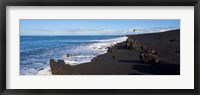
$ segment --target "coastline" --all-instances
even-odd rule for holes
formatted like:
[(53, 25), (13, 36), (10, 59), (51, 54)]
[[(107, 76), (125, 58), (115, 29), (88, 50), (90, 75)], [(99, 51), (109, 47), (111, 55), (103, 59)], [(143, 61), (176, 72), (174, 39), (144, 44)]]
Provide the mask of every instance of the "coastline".
[[(57, 63), (54, 59), (50, 59), (50, 68), (53, 75), (180, 75), (180, 31), (179, 29), (177, 30), (173, 30), (164, 32), (156, 33), (145, 34), (133, 35), (127, 35), (128, 39), (124, 42), (118, 43), (113, 46), (108, 47), (108, 51), (106, 53), (93, 58), (91, 62), (89, 62), (73, 66), (68, 65), (70, 64), (65, 64), (64, 60), (58, 60)], [(134, 45), (130, 45), (130, 43), (133, 43), (134, 41)], [(149, 58), (143, 59), (147, 56)]]
[[(108, 49), (108, 47), (111, 47), (119, 43), (126, 41), (128, 37), (124, 36), (126, 35), (123, 35), (119, 36), (110, 36), (115, 38), (108, 39), (96, 40), (92, 40), (93, 42), (95, 41), (95, 43), (92, 43), (86, 46), (86, 47), (83, 45), (79, 46), (78, 49), (88, 50), (86, 52), (87, 54), (89, 48), (90, 52), (92, 52), (90, 51), (97, 53), (94, 55), (80, 55), (67, 53), (66, 55), (62, 55), (62, 57), (60, 59), (64, 60), (65, 64), (70, 64), (68, 65), (73, 66), (78, 65), (86, 63), (91, 62), (92, 59), (100, 55), (107, 53)], [(49, 66), (39, 71), (37, 75), (52, 75), (51, 73), (51, 69), (50, 66)], [(77, 61), (76, 59), (79, 58), (84, 58), (86, 59), (79, 61), (81, 60)], [(58, 58), (57, 60), (59, 60)]]

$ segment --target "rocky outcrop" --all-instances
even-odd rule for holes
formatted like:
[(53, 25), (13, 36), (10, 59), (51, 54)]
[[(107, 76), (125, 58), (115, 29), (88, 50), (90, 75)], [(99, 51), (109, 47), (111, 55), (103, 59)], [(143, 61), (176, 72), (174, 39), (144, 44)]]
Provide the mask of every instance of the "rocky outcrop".
[(113, 49), (110, 47), (108, 47), (108, 52), (113, 52)]
[(159, 58), (156, 54), (150, 53), (142, 53), (138, 56), (140, 57), (140, 61), (143, 63), (151, 64), (155, 64), (159, 63)]
[(157, 54), (157, 51), (153, 48), (148, 48), (137, 41), (136, 39), (128, 38), (126, 42), (126, 47), (131, 50), (135, 50), (140, 51), (139, 58), (140, 56), (140, 60), (143, 64), (144, 63), (152, 64), (159, 63), (159, 58)]
[(135, 43), (130, 45), (130, 49), (133, 50), (140, 50), (142, 45), (140, 44), (142, 43), (136, 42)]
[(140, 43), (135, 39), (128, 38), (126, 42), (126, 47), (131, 50), (140, 50), (142, 46), (142, 44)]
[(158, 54), (158, 52), (153, 48), (147, 48), (145, 52), (154, 54)]
[(126, 41), (126, 47), (129, 48), (130, 48), (130, 45), (135, 42), (134, 41), (134, 40), (130, 38), (129, 37)]
[(143, 63), (154, 64), (159, 63), (159, 58), (157, 54), (158, 54), (156, 50), (153, 48), (146, 48), (142, 50), (144, 51), (140, 53), (139, 58), (140, 56), (140, 61)]
[(68, 64), (65, 64), (64, 60), (58, 60), (57, 63), (54, 59), (50, 59), (50, 65), (51, 71), (53, 75), (61, 75), (65, 74), (66, 70), (71, 68), (72, 67)]

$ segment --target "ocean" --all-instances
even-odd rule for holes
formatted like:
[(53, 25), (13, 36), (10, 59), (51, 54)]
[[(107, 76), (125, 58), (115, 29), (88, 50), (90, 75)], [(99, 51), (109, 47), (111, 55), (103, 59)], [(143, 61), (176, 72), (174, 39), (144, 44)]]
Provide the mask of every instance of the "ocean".
[[(64, 60), (66, 64), (70, 64), (72, 66), (85, 63), (91, 61), (91, 59), (99, 55), (103, 54), (107, 52), (107, 47), (114, 45), (114, 44), (122, 42), (126, 40), (128, 38), (125, 36), (20, 36), (20, 75), (51, 75), (49, 64), (50, 60), (52, 58), (57, 61), (59, 59), (60, 59)], [(71, 56), (66, 56), (69, 55)]]

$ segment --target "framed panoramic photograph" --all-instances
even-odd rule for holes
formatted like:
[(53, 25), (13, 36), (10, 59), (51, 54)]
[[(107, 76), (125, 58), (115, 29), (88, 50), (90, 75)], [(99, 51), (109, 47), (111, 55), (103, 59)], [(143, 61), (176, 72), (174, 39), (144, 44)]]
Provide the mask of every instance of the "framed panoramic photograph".
[(112, 1), (104, 0), (48, 0), (8, 0), (0, 2), (0, 30), (1, 35), (0, 80), (0, 94), (5, 95), (41, 95), (45, 94), (52, 95), (61, 95), (104, 94), (137, 95), (200, 95), (199, 84), (199, 62), (198, 58), (199, 52), (198, 46), (200, 12), (199, 14), (200, 3), (199, 0), (121, 0), (116, 0)]

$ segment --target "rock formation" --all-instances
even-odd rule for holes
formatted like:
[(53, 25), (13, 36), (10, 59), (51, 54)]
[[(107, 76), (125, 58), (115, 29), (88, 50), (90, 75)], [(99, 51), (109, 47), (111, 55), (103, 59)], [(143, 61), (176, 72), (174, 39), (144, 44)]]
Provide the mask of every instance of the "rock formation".
[(130, 38), (128, 38), (126, 42), (126, 47), (131, 50), (140, 50), (142, 46), (142, 44), (138, 42), (136, 42), (138, 41)]
[(152, 64), (159, 63), (159, 58), (157, 54), (157, 51), (153, 48), (148, 48), (140, 43), (135, 39), (128, 38), (126, 42), (126, 47), (131, 50), (136, 50), (142, 52), (139, 54), (140, 60), (143, 64), (144, 63)]
[(50, 59), (50, 65), (51, 71), (53, 75), (61, 75), (65, 74), (66, 69), (70, 69), (72, 67), (68, 64), (65, 64), (64, 60), (58, 60), (57, 63), (54, 59)]
[(114, 50), (110, 47), (108, 47), (108, 52), (112, 52)]
[(159, 63), (159, 58), (156, 54), (150, 53), (142, 53), (138, 56), (140, 57), (140, 61), (144, 63), (153, 64)]

